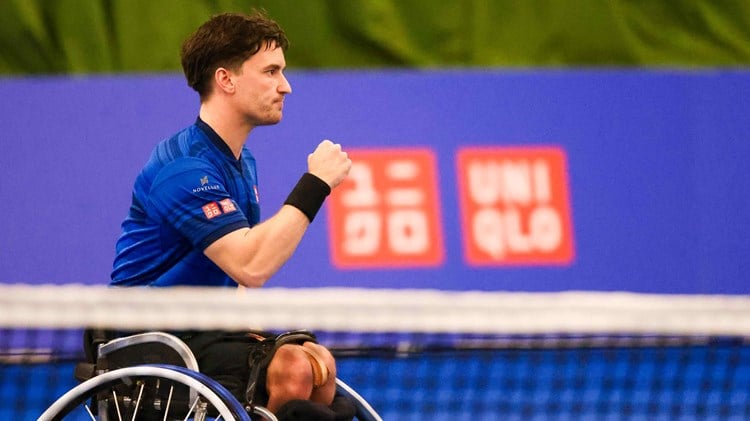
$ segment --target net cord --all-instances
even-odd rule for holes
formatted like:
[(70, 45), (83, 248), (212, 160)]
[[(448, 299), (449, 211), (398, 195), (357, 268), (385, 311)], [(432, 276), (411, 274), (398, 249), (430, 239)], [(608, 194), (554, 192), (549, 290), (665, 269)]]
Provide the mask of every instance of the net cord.
[(99, 327), (126, 329), (212, 329), (304, 329), (334, 331), (447, 333), (456, 332), (499, 334), (528, 333), (611, 333), (750, 336), (750, 296), (710, 295), (665, 295), (622, 292), (578, 292), (539, 293), (343, 288), (268, 288), (245, 290), (218, 288), (116, 288), (86, 285), (41, 285), (0, 284), (0, 327), (52, 328)]

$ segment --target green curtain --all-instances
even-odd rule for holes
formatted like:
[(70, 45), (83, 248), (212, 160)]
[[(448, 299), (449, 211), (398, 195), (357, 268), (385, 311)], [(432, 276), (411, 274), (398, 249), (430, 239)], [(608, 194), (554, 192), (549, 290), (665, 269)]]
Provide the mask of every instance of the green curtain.
[(750, 65), (750, 1), (742, 0), (308, 0), (239, 1), (232, 0), (0, 0), (0, 74), (44, 74), (150, 72), (179, 72), (179, 50), (182, 40), (211, 15), (225, 11), (248, 11), (253, 8), (263, 8), (283, 26), (293, 44), (287, 54), (288, 64), (295, 68), (353, 68), (406, 67), (417, 68), (480, 67), (740, 67)]

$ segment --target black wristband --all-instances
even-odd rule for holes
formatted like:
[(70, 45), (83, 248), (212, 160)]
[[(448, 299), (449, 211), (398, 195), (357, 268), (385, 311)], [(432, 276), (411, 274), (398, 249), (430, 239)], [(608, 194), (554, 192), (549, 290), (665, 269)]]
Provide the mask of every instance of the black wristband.
[(330, 186), (325, 182), (313, 174), (304, 173), (283, 204), (294, 206), (305, 214), (311, 223), (323, 204), (326, 198), (331, 192)]

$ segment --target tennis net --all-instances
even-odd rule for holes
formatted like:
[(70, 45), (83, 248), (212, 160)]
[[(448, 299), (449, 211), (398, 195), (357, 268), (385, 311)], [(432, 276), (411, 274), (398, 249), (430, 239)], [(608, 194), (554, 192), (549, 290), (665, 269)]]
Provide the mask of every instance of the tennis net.
[(428, 290), (382, 290), (345, 288), (299, 289), (268, 288), (241, 292), (222, 289), (188, 288), (151, 289), (133, 288), (119, 289), (78, 285), (53, 286), (0, 285), (0, 419), (35, 420), (53, 401), (77, 384), (72, 369), (83, 358), (81, 333), (86, 327), (135, 331), (217, 329), (312, 330), (337, 358), (339, 376), (362, 395), (387, 420), (474, 420), (727, 419), (750, 419), (750, 298), (742, 296), (658, 295), (623, 293), (570, 292), (554, 293), (452, 292)]

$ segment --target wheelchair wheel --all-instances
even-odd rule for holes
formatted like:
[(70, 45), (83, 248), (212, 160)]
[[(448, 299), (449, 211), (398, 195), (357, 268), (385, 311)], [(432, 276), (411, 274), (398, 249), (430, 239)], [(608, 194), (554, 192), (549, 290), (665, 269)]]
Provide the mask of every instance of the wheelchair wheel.
[(129, 420), (191, 420), (200, 421), (208, 419), (230, 421), (250, 421), (251, 419), (242, 405), (220, 384), (200, 373), (181, 367), (165, 365), (143, 365), (118, 369), (98, 375), (80, 384), (63, 395), (40, 416), (39, 421), (76, 420), (114, 421)]

